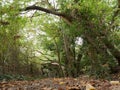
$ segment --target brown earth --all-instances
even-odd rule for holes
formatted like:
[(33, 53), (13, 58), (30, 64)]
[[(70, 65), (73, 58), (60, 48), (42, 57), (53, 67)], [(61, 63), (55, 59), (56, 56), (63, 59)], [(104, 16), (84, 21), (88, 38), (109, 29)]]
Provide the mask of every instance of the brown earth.
[(0, 82), (0, 90), (86, 90), (86, 85), (88, 85), (88, 84), (94, 87), (96, 89), (87, 89), (90, 90), (120, 90), (120, 85), (119, 83), (111, 84), (110, 81), (101, 79), (97, 80), (88, 78), (89, 77), (81, 77), (77, 78), (50, 78), (38, 80), (28, 81), (18, 81)]

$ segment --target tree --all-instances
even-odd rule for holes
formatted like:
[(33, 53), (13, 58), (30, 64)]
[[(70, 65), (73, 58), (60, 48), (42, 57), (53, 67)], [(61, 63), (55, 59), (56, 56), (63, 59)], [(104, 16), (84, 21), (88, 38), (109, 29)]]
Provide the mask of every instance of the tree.
[[(54, 10), (51, 10), (51, 9), (38, 6), (34, 5), (26, 7), (25, 11), (26, 10), (36, 10), (45, 12), (51, 14), (56, 15), (63, 19), (65, 22), (66, 23), (64, 27), (70, 28), (68, 29), (71, 30), (72, 26), (76, 27), (74, 29), (73, 27), (74, 33), (77, 29), (77, 33), (80, 32), (81, 32), (78, 36), (82, 37), (87, 44), (88, 49), (86, 49), (87, 56), (88, 56), (92, 63), (92, 65), (97, 65), (92, 67), (94, 68), (93, 69), (98, 66), (100, 61), (101, 63), (101, 61), (105, 62), (101, 64), (104, 64), (108, 62), (106, 60), (106, 62), (104, 61), (111, 53), (116, 60), (117, 60), (119, 66), (120, 64), (120, 53), (119, 49), (115, 48), (114, 44), (110, 42), (110, 38), (108, 37), (113, 33), (113, 28), (119, 28), (115, 23), (116, 19), (117, 21), (119, 16), (119, 11), (120, 5), (119, 0), (118, 1), (116, 5), (116, 11), (113, 12), (114, 9), (109, 5), (107, 1), (92, 1), (88, 0), (87, 2), (83, 1), (77, 1), (77, 4), (75, 0), (67, 1), (59, 1), (59, 0), (55, 2), (58, 4), (59, 4), (59, 9), (54, 8)], [(72, 53), (71, 48), (72, 47), (70, 47), (72, 43), (69, 41), (70, 37), (70, 36), (65, 33), (63, 33), (63, 38), (65, 49), (66, 57), (68, 61), (67, 65), (71, 65), (66, 68), (75, 67), (73, 66), (75, 62), (74, 53)], [(77, 34), (74, 34), (74, 38), (77, 37)], [(99, 55), (101, 56), (101, 60), (99, 61)], [(112, 13), (114, 15), (109, 15)], [(61, 10), (62, 11), (57, 11), (57, 10)], [(75, 72), (74, 69), (73, 72)], [(72, 31), (68, 31), (70, 32)], [(110, 16), (107, 16), (108, 15)]]
[[(33, 56), (34, 57), (34, 51), (41, 54), (38, 58), (44, 61), (42, 62), (46, 61), (42, 59), (46, 59), (47, 62), (51, 62), (54, 61), (59, 63), (60, 67), (61, 71), (62, 69), (62, 65), (65, 68), (63, 72), (67, 76), (71, 76), (75, 77), (80, 75), (81, 71), (86, 71), (91, 73), (95, 75), (98, 74), (102, 77), (101, 73), (108, 74), (109, 70), (114, 66), (120, 66), (120, 51), (118, 47), (119, 47), (119, 38), (115, 38), (114, 35), (119, 36), (119, 25), (120, 21), (119, 18), (120, 6), (120, 2), (119, 0), (115, 1), (113, 0), (109, 1), (101, 0), (100, 1), (94, 0), (93, 1), (89, 0), (85, 1), (86, 0), (55, 0), (57, 1), (43, 0), (37, 2), (33, 1), (32, 0), (33, 5), (29, 6), (28, 3), (29, 5), (30, 0), (28, 0), (22, 8), (20, 6), (23, 1), (25, 0), (21, 1), (15, 1), (12, 3), (10, 3), (10, 7), (14, 8), (14, 6), (18, 5), (15, 12), (20, 13), (18, 12), (26, 13), (33, 10), (33, 14), (30, 19), (32, 23), (36, 23), (32, 26), (40, 28), (39, 29), (41, 30), (38, 31), (42, 31), (46, 34), (43, 35), (38, 32), (37, 36), (40, 36), (39, 40), (43, 40), (39, 43), (35, 44), (35, 47), (33, 48), (29, 45), (30, 52), (32, 52), (25, 56), (30, 58), (27, 59), (32, 60), (29, 56)], [(77, 38), (82, 38), (84, 44), (80, 45), (74, 42), (76, 42)], [(6, 20), (2, 20), (1, 19), (0, 24), (5, 25), (9, 25), (10, 22)], [(39, 45), (42, 45), (41, 46), (44, 51), (36, 50), (34, 49), (40, 49)], [(26, 16), (22, 16), (18, 15), (17, 17), (21, 18), (25, 17)], [(31, 45), (34, 40), (32, 41), (31, 39)], [(21, 23), (20, 25), (25, 25)], [(116, 42), (113, 41), (116, 39)], [(36, 58), (32, 59), (33, 61)], [(27, 20), (26, 18), (24, 19)]]

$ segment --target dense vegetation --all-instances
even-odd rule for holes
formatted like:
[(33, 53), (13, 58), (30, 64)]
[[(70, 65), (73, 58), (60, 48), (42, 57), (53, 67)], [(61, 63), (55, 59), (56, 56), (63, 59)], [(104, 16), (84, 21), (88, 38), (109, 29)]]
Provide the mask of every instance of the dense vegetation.
[(1, 0), (0, 3), (0, 62), (0, 75), (26, 75), (30, 76), (51, 77), (65, 77), (69, 76), (73, 77), (77, 77), (82, 74), (86, 74), (98, 77), (103, 77), (107, 76), (108, 77), (110, 73), (116, 72), (120, 70), (120, 11), (120, 0), (38, 0)]

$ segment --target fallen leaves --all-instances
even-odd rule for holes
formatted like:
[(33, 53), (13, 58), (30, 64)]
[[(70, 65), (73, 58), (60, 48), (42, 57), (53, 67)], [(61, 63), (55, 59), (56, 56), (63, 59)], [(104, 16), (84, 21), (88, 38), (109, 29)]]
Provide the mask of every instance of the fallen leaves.
[(82, 78), (49, 78), (45, 79), (30, 81), (16, 81), (4, 82), (0, 82), (0, 90), (120, 90), (120, 86), (119, 81), (115, 81), (99, 80), (90, 79)]
[(86, 86), (86, 90), (95, 90), (95, 86), (94, 88), (91, 84), (87, 84)]
[(110, 81), (110, 84), (115, 85), (119, 85), (120, 83), (119, 81)]

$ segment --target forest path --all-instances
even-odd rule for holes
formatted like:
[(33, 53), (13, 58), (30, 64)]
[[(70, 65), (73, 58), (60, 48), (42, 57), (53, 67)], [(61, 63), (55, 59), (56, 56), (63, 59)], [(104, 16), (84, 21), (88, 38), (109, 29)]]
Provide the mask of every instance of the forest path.
[[(48, 78), (46, 79), (37, 80), (29, 81), (14, 81), (4, 82), (0, 82), (0, 90), (116, 90), (120, 90), (120, 83), (112, 82), (112, 85), (110, 81), (104, 80), (96, 80), (85, 78)], [(93, 86), (92, 88), (90, 87)], [(87, 89), (86, 88), (87, 86)]]

